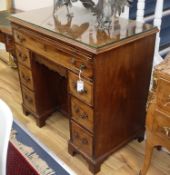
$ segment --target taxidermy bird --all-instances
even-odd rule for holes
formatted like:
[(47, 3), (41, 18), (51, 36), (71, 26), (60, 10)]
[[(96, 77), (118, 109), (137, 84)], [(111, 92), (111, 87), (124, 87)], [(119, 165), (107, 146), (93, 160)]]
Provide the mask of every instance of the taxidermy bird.
[(120, 16), (120, 13), (124, 11), (124, 7), (127, 5), (128, 6), (134, 1), (132, 0), (99, 0), (95, 8), (95, 11), (97, 15), (101, 14), (101, 12), (102, 12), (105, 5), (109, 3), (110, 5), (110, 7), (112, 11), (112, 15), (118, 13)]
[(72, 5), (71, 1), (69, 0), (54, 0), (54, 6), (53, 15), (55, 15), (56, 10), (61, 7), (64, 6), (66, 6), (67, 12), (67, 16), (71, 16), (71, 13), (69, 11), (69, 7), (73, 6)]
[(92, 9), (94, 8), (95, 4), (92, 0), (79, 0), (83, 5), (85, 8), (93, 10)]
[(94, 12), (97, 17), (98, 24), (99, 28), (106, 27), (107, 24), (107, 27), (110, 27), (111, 19), (112, 16), (118, 14), (120, 15), (124, 10), (125, 5), (126, 6), (129, 6), (130, 4), (133, 0), (99, 0), (95, 8), (94, 7)]
[[(85, 8), (89, 9), (97, 16), (97, 20), (99, 28), (106, 27), (107, 24), (107, 27), (110, 27), (111, 21), (112, 16), (118, 14), (120, 15), (124, 10), (124, 8), (127, 4), (128, 7), (133, 0), (98, 0), (97, 6), (93, 1), (94, 0), (79, 0)], [(56, 10), (62, 6), (65, 5), (67, 9), (67, 16), (72, 16), (69, 11), (69, 7), (73, 6), (72, 5), (72, 2), (77, 2), (78, 0), (59, 0), (54, 0), (54, 13), (52, 14), (55, 14), (55, 10)]]
[[(54, 9), (53, 14), (55, 15), (56, 10), (61, 7), (65, 5), (67, 9), (67, 16), (72, 16), (70, 12), (69, 11), (69, 7), (72, 7), (72, 2), (77, 2), (78, 0), (59, 0), (54, 0)], [(94, 8), (95, 4), (92, 0), (79, 0), (80, 1), (83, 5), (85, 8), (93, 10), (92, 9)]]

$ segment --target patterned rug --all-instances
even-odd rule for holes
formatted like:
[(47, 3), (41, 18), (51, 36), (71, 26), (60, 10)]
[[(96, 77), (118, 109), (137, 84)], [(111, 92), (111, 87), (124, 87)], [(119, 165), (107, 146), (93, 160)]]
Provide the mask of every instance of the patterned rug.
[(22, 125), (15, 121), (13, 124), (13, 128), (11, 132), (11, 136), (9, 146), (8, 152), (7, 169), (7, 175), (71, 175), (75, 174), (73, 171), (58, 158), (54, 155), (49, 154), (47, 148), (43, 145), (36, 141), (38, 139), (36, 139), (26, 130), (22, 128)]

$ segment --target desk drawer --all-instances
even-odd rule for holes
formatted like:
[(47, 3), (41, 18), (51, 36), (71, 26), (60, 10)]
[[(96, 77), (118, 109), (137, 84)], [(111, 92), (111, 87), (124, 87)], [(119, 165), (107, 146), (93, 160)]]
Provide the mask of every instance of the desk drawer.
[(33, 82), (32, 73), (29, 69), (25, 67), (20, 64), (19, 63), (18, 69), (19, 67), (19, 72), (21, 83), (25, 85), (27, 87), (32, 90), (34, 89), (33, 86)]
[(75, 74), (71, 72), (69, 72), (69, 87), (70, 93), (83, 101), (88, 104), (92, 106), (93, 104), (93, 84), (90, 82), (86, 80), (82, 80), (84, 81), (84, 91), (80, 92), (77, 91), (77, 87), (76, 87), (77, 85), (78, 75)]
[(71, 97), (71, 103), (72, 119), (74, 120), (86, 128), (90, 131), (93, 132), (93, 109), (76, 99), (77, 98)]
[(158, 78), (157, 89), (157, 93), (156, 91), (157, 99), (158, 106), (166, 112), (168, 112), (169, 115), (170, 113), (170, 81), (168, 81), (164, 79), (160, 78), (159, 80)]
[(164, 136), (170, 139), (170, 117), (167, 115), (157, 110), (156, 110), (154, 114), (155, 118), (153, 125), (153, 131), (157, 134), (163, 136)]
[(39, 38), (36, 36), (34, 36), (34, 37), (30, 34), (27, 35), (23, 33), (16, 30), (14, 30), (14, 38), (16, 43), (20, 44), (25, 47), (36, 53), (37, 53), (44, 57), (48, 60), (52, 61), (52, 62), (67, 68), (75, 72), (78, 72), (82, 66), (84, 67), (83, 76), (90, 78), (94, 77), (93, 76), (92, 61), (88, 58), (83, 58), (75, 56), (76, 54), (75, 52), (75, 55), (71, 55), (67, 53), (66, 54), (63, 50), (59, 50), (55, 44), (56, 41), (50, 41), (43, 38), (44, 37)]
[(22, 92), (24, 105), (29, 108), (32, 112), (36, 112), (35, 101), (34, 93), (23, 86), (22, 87)]
[(90, 156), (92, 156), (92, 149), (93, 139), (92, 135), (91, 135), (85, 130), (72, 121), (71, 125), (72, 141), (74, 145), (78, 147), (78, 150), (79, 148), (81, 152), (82, 151)]
[(16, 46), (16, 52), (17, 58), (19, 63), (23, 65), (28, 67), (29, 69), (31, 66), (30, 59), (30, 55), (29, 50), (21, 46), (17, 45)]

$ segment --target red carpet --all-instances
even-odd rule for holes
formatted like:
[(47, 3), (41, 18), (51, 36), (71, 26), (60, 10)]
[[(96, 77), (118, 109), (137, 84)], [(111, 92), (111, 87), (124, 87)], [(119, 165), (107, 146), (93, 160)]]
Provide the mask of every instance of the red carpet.
[(9, 145), (8, 151), (7, 166), (7, 175), (70, 175), (70, 174), (65, 168), (69, 169), (68, 168), (59, 158), (50, 155), (48, 149), (46, 149), (42, 147), (43, 145), (39, 142), (37, 142), (37, 139), (33, 137), (29, 131), (24, 130), (22, 125), (17, 123), (15, 120), (12, 127)]
[(7, 167), (7, 175), (39, 175), (36, 171), (22, 155), (15, 147), (10, 141), (8, 150)]

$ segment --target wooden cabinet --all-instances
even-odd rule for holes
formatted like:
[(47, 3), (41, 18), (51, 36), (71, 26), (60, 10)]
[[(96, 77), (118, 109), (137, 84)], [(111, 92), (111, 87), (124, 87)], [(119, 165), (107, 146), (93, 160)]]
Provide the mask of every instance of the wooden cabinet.
[[(136, 30), (138, 23), (124, 19), (120, 19), (113, 21), (114, 28), (109, 28), (110, 31), (100, 30), (95, 27), (95, 18), (92, 14), (89, 19), (88, 14), (83, 13), (83, 20), (76, 20), (78, 16), (74, 16), (74, 20), (66, 25), (51, 16), (52, 8), (47, 8), (15, 15), (11, 18), (14, 37), (15, 41), (21, 86), (23, 97), (23, 109), (26, 114), (31, 113), (35, 118), (38, 126), (42, 127), (47, 119), (54, 111), (59, 110), (65, 114), (70, 119), (70, 138), (68, 148), (70, 154), (80, 153), (89, 163), (89, 169), (94, 173), (98, 172), (103, 161), (112, 153), (136, 137), (143, 137), (144, 132), (145, 108), (148, 92), (152, 65), (156, 28), (147, 24), (143, 24), (140, 34)], [(84, 82), (84, 86), (81, 91), (77, 90), (77, 83), (80, 79)], [(121, 31), (126, 31), (126, 35), (122, 35)], [(73, 7), (73, 11), (78, 10)]]
[(154, 72), (154, 87), (152, 90), (152, 97), (150, 101), (149, 100), (149, 105), (146, 123), (146, 130), (147, 136), (146, 145), (145, 158), (143, 167), (141, 171), (141, 175), (146, 175), (148, 169), (150, 164), (151, 160), (152, 153), (155, 146), (161, 146), (165, 147), (170, 150), (170, 70), (170, 54), (169, 54), (162, 63), (155, 67)]

